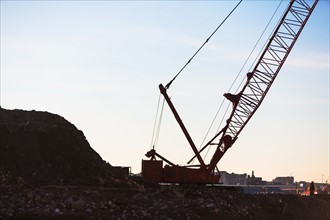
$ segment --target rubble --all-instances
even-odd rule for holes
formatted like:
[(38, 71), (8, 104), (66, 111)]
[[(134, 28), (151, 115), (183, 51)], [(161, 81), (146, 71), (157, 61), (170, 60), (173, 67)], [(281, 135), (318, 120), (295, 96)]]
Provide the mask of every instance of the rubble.
[(329, 219), (330, 215), (329, 207), (330, 203), (329, 197), (312, 197), (293, 195), (248, 195), (238, 191), (228, 190), (223, 187), (212, 187), (188, 185), (180, 186), (161, 186), (156, 188), (142, 189), (127, 189), (103, 187), (75, 186), (69, 186), (63, 187), (51, 186), (35, 187), (31, 188), (25, 187), (0, 185), (0, 219), (117, 219), (115, 220), (135, 219), (213, 219)]
[(326, 196), (270, 195), (252, 195), (244, 194), (238, 187), (234, 188), (196, 185), (157, 185), (149, 183), (137, 177), (129, 176), (120, 172), (102, 159), (89, 145), (84, 135), (72, 124), (60, 116), (44, 112), (0, 109), (0, 219), (114, 219), (118, 220), (139, 219), (162, 219), (166, 220), (185, 219), (308, 219), (330, 219), (330, 197)]

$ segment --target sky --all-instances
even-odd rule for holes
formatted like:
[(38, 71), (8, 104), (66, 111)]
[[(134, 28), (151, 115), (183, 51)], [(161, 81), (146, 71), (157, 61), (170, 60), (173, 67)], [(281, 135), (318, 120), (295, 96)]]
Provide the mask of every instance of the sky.
[[(130, 166), (133, 173), (141, 172), (141, 159), (148, 159), (143, 155), (152, 148), (152, 138), (160, 93), (158, 87), (160, 83), (167, 84), (177, 73), (236, 5), (239, 1), (5, 1), (1, 0), (1, 48), (0, 103), (2, 108), (47, 111), (62, 116), (83, 131), (92, 148), (106, 161), (115, 166)], [(330, 178), (329, 163), (329, 67), (330, 1), (320, 0), (261, 106), (244, 129), (236, 142), (218, 163), (218, 168), (230, 173), (251, 174), (253, 170), (255, 175), (269, 181), (279, 176), (294, 176), (295, 181), (307, 181), (324, 182)], [(250, 68), (287, 6), (288, 1), (282, 1), (271, 22), (270, 19), (281, 1), (243, 1), (192, 61), (181, 73), (169, 88), (168, 93), (196, 145), (200, 147), (223, 99), (223, 93), (236, 90)], [(176, 164), (184, 165), (194, 154), (168, 107), (165, 102), (158, 140), (155, 148), (159, 154)], [(228, 104), (226, 100), (213, 129), (217, 128)], [(270, 24), (255, 51), (251, 51), (270, 20)], [(215, 149), (211, 149), (205, 159), (207, 164)], [(205, 140), (210, 140), (216, 130), (212, 130)], [(237, 75), (239, 79), (231, 86)], [(251, 59), (246, 60), (251, 52)]]

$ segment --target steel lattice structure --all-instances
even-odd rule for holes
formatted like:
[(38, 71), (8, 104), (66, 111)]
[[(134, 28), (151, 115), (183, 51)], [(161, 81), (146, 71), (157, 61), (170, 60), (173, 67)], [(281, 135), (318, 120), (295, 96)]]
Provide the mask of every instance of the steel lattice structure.
[(298, 0), (294, 1), (291, 1), (286, 11), (272, 35), (269, 41), (254, 68), (253, 71), (247, 74), (247, 80), (241, 91), (235, 95), (227, 93), (223, 95), (233, 103), (233, 109), (228, 119), (226, 125), (202, 150), (213, 141), (221, 134), (222, 134), (215, 153), (208, 168), (213, 169), (224, 154), (232, 145), (236, 141), (237, 137), (256, 111), (262, 102), (275, 79), (295, 43), (318, 1), (319, 0), (315, 0), (311, 6), (305, 0)]

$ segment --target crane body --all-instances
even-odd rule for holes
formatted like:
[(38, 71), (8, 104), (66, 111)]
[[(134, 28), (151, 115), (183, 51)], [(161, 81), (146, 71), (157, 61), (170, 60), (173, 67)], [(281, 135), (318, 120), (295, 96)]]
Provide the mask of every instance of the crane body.
[[(236, 94), (225, 93), (224, 97), (228, 99), (233, 105), (232, 111), (223, 128), (205, 145), (198, 151), (194, 143), (167, 93), (167, 86), (159, 85), (160, 92), (164, 97), (178, 123), (182, 130), (194, 153), (193, 157), (188, 163), (189, 165), (194, 158), (198, 159), (199, 165), (178, 166), (168, 160), (159, 154), (153, 148), (145, 155), (151, 159), (142, 161), (142, 176), (147, 180), (158, 183), (194, 183), (213, 184), (219, 182), (220, 177), (215, 171), (217, 164), (226, 152), (235, 142), (239, 135), (261, 104), (293, 47), (316, 5), (319, 0), (315, 0), (311, 5), (302, 0), (291, 0), (287, 8), (251, 72), (247, 73), (246, 81), (241, 90)], [(208, 164), (202, 159), (200, 153), (208, 147), (216, 145), (213, 156)], [(168, 164), (163, 167), (163, 160)]]

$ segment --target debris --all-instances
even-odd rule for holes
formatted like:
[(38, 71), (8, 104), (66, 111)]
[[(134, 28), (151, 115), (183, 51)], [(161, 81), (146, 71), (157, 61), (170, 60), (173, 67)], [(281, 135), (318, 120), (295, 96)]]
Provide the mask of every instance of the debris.
[(0, 219), (118, 219), (253, 219), (330, 219), (330, 197), (316, 195), (312, 197), (293, 195), (247, 195), (241, 191), (229, 190), (223, 187), (209, 187), (197, 185), (167, 185), (161, 186), (152, 184), (137, 178), (132, 178), (114, 169), (107, 163), (91, 148), (82, 132), (69, 122), (60, 116), (44, 112), (0, 109), (0, 193)]
[(72, 209), (77, 210), (81, 210), (85, 207), (86, 203), (86, 202), (82, 200), (78, 200), (73, 202), (72, 203), (71, 205)]

